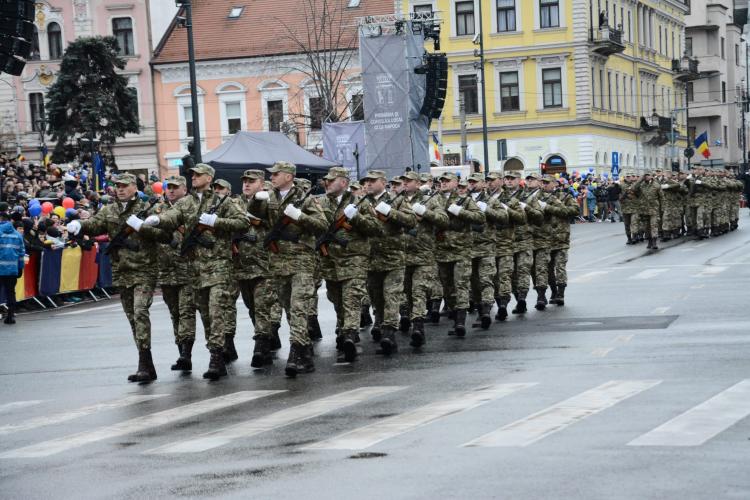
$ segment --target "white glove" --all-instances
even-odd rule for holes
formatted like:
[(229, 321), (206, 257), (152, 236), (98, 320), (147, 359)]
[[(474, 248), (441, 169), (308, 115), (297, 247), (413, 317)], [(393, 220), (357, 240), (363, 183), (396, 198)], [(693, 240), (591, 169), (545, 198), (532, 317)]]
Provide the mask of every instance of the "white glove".
[(414, 203), (412, 206), (413, 211), (419, 216), (423, 216), (426, 212), (427, 209), (426, 206), (420, 203)]
[(139, 231), (141, 227), (144, 223), (144, 221), (139, 218), (135, 215), (130, 215), (126, 221), (126, 224), (132, 228), (137, 232)]
[(149, 226), (157, 226), (160, 222), (160, 218), (156, 215), (149, 215), (143, 222), (144, 225)]
[(270, 196), (268, 192), (266, 191), (261, 190), (256, 193), (255, 192), (254, 199), (260, 201), (264, 201), (268, 200)]
[(384, 216), (388, 216), (390, 212), (392, 207), (388, 204), (382, 201), (375, 207), (376, 211)]
[(539, 203), (542, 209), (542, 210), (546, 209), (547, 203), (545, 202), (540, 200)]
[(358, 211), (357, 207), (353, 204), (348, 204), (344, 209), (343, 211), (346, 217), (350, 220), (354, 218), (358, 213)]
[(519, 202), (520, 205), (522, 209), (525, 209), (527, 206), (527, 204), (523, 202)]
[(81, 225), (79, 221), (75, 220), (73, 220), (67, 224), (67, 230), (70, 234), (75, 235), (79, 233), (81, 229)]
[(479, 208), (481, 212), (485, 212), (487, 208), (487, 204), (485, 202), (481, 201), (477, 201), (476, 203)]
[(697, 180), (696, 179), (695, 184), (700, 185), (702, 184), (702, 181), (701, 180)]
[(285, 208), (283, 214), (295, 221), (299, 220), (302, 214), (302, 210), (297, 208), (292, 204), (288, 204)]
[(458, 216), (462, 209), (463, 208), (454, 203), (453, 203), (448, 207), (447, 211), (454, 215), (454, 216)]
[(669, 184), (661, 184), (661, 189), (664, 190), (668, 189), (669, 188)]
[(505, 203), (501, 203), (501, 206), (504, 208), (502, 209), (508, 210), (509, 208)]
[(426, 193), (430, 191), (431, 189), (431, 187), (427, 184), (419, 186), (419, 189), (421, 192)]
[(199, 220), (199, 224), (205, 225), (210, 227), (214, 226), (217, 219), (218, 219), (218, 215), (216, 214), (212, 214), (204, 213), (200, 215)]
[(692, 173), (691, 175), (690, 173), (687, 177), (687, 179), (692, 179), (693, 177)]

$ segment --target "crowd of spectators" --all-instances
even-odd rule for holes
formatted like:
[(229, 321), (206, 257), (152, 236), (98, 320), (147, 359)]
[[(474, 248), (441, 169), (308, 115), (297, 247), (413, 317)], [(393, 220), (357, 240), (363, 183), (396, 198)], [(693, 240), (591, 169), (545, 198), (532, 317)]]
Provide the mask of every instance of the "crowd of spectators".
[(575, 222), (603, 222), (608, 219), (613, 223), (617, 220), (622, 223), (622, 214), (620, 206), (620, 197), (622, 190), (619, 181), (611, 179), (608, 174), (597, 175), (593, 173), (581, 174), (575, 170), (570, 176), (566, 173), (559, 177), (559, 181), (577, 200), (579, 207), (579, 215)]

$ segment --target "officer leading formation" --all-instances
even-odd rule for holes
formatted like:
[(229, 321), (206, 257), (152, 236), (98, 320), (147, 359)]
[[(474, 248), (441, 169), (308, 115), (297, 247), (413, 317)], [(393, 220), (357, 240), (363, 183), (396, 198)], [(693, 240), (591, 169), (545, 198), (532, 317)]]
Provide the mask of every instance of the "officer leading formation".
[[(138, 350), (138, 367), (128, 380), (147, 384), (158, 378), (151, 354), (151, 326), (149, 312), (156, 286), (160, 287), (171, 318), (178, 356), (171, 370), (191, 372), (197, 310), (200, 315), (211, 360), (203, 377), (213, 381), (227, 375), (226, 364), (239, 359), (235, 341), (238, 296), (242, 301), (254, 326), (251, 366), (260, 371), (272, 365), (282, 344), (278, 334), (283, 310), (291, 330), (285, 374), (292, 378), (315, 370), (314, 343), (323, 337), (317, 318), (317, 290), (323, 284), (335, 311), (337, 363), (354, 363), (363, 352), (360, 330), (367, 326), (378, 355), (391, 356), (399, 351), (399, 331), (410, 336), (410, 347), (422, 350), (428, 342), (424, 324), (439, 324), (444, 313), (452, 324), (447, 335), (466, 337), (468, 314), (477, 313), (471, 328), (488, 329), (493, 321), (504, 322), (510, 314), (525, 315), (529, 290), (535, 291), (534, 309), (565, 305), (570, 223), (580, 212), (575, 196), (554, 176), (529, 174), (523, 181), (517, 172), (473, 174), (464, 180), (449, 172), (436, 177), (410, 171), (389, 181), (383, 171), (371, 170), (356, 184), (345, 167), (332, 167), (324, 178), (325, 194), (316, 197), (308, 181), (296, 177), (296, 165), (280, 160), (265, 172), (251, 168), (242, 175), (242, 192), (233, 194), (229, 182), (216, 178), (213, 167), (201, 163), (191, 169), (193, 190), (189, 194), (185, 177), (169, 177), (164, 199), (140, 200), (134, 175), (122, 173), (116, 181), (117, 200), (86, 221), (72, 221), (66, 226), (71, 235), (109, 235), (114, 280)], [(715, 237), (737, 228), (739, 183), (726, 174), (697, 168), (690, 174), (624, 175), (621, 202), (629, 245), (648, 239), (650, 248), (656, 249), (656, 242), (691, 234), (699, 238)]]

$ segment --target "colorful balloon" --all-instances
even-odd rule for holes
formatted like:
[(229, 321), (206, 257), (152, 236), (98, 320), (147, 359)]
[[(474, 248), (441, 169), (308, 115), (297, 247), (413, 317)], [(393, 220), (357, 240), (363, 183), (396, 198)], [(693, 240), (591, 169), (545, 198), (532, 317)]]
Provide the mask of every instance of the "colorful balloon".
[(151, 187), (152, 187), (153, 192), (158, 195), (163, 193), (164, 187), (163, 189), (163, 184), (160, 182), (154, 182)]
[(38, 217), (42, 212), (42, 208), (38, 203), (34, 205), (32, 205), (28, 208), (29, 214), (33, 217)]
[(77, 214), (77, 210), (74, 208), (67, 208), (65, 211), (65, 216), (67, 217), (71, 217), (76, 215)]
[(30, 207), (36, 205), (40, 205), (40, 203), (38, 199), (34, 198), (29, 201), (29, 205)]
[(49, 214), (53, 211), (54, 207), (54, 205), (50, 202), (45, 202), (41, 205), (42, 211), (45, 215)]
[(72, 208), (75, 206), (75, 202), (72, 198), (68, 197), (65, 197), (62, 201), (62, 206), (66, 209)]
[(65, 217), (65, 208), (61, 206), (57, 206), (59, 207), (55, 207), (53, 211), (54, 214), (58, 215), (61, 219)]

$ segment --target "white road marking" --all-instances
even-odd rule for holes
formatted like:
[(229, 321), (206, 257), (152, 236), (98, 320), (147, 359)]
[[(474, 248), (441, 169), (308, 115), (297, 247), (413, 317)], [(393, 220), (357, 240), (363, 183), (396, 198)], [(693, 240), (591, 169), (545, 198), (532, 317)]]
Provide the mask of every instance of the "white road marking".
[(601, 411), (637, 394), (658, 385), (661, 381), (649, 380), (636, 380), (632, 381), (611, 381), (540, 411), (462, 445), (468, 447), (520, 447), (527, 446)]
[(702, 271), (698, 273), (690, 276), (696, 278), (713, 277), (721, 273), (727, 269), (727, 267), (721, 266), (705, 266)]
[(382, 420), (374, 423), (304, 447), (305, 450), (323, 450), (327, 449), (350, 450), (359, 450), (368, 448), (380, 442), (405, 433), (444, 417), (473, 409), (481, 405), (508, 395), (520, 390), (536, 385), (536, 383), (512, 383), (510, 384), (498, 384), (480, 388), (460, 394), (452, 398), (423, 406), (411, 411)]
[(688, 248), (683, 248), (679, 250), (682, 252), (688, 252), (693, 251), (696, 249), (693, 247), (686, 247)]
[(88, 444), (125, 435), (139, 432), (194, 417), (202, 414), (240, 404), (256, 399), (284, 392), (280, 390), (260, 390), (258, 391), (243, 391), (201, 401), (140, 417), (135, 418), (110, 426), (83, 432), (9, 451), (0, 454), (0, 458), (26, 458), (45, 457)]
[(693, 285), (689, 288), (692, 289), (701, 289), (705, 287), (705, 284), (696, 284), (698, 285)]
[(658, 307), (653, 309), (651, 312), (652, 315), (659, 315), (664, 314), (668, 311), (669, 311), (671, 307), (669, 306), (661, 306), (663, 307)]
[(669, 270), (665, 268), (652, 268), (650, 269), (646, 269), (628, 278), (628, 280), (644, 280), (653, 278)]
[(575, 277), (569, 280), (569, 283), (584, 283), (592, 281), (596, 278), (600, 276), (605, 275), (610, 273), (610, 271), (592, 271), (579, 276)]
[(606, 357), (608, 353), (615, 349), (613, 348), (615, 347), (611, 347), (607, 348), (597, 348), (592, 351), (592, 356), (597, 357)]
[(619, 335), (615, 340), (615, 342), (620, 343), (627, 343), (631, 341), (634, 337), (634, 334), (628, 334), (626, 335)]
[(694, 245), (693, 248), (700, 248), (707, 245), (709, 243), (707, 242), (703, 242)]
[(106, 403), (96, 404), (56, 414), (30, 419), (18, 424), (12, 424), (0, 426), (0, 435), (9, 434), (13, 432), (29, 430), (35, 428), (57, 424), (65, 422), (99, 412), (123, 407), (154, 399), (166, 396), (168, 394), (158, 394), (154, 395), (133, 395)]
[(708, 400), (628, 443), (629, 446), (699, 446), (746, 417), (750, 414), (750, 379), (746, 379), (720, 393)]
[(0, 405), (0, 413), (8, 412), (12, 411), (16, 409), (28, 407), (32, 406), (37, 405), (44, 402), (44, 400), (30, 400), (28, 401), (20, 401), (7, 403)]
[(314, 418), (329, 412), (359, 403), (371, 398), (377, 397), (403, 389), (405, 386), (376, 386), (361, 388), (345, 392), (279, 411), (266, 416), (244, 422), (208, 433), (183, 441), (169, 444), (146, 451), (147, 454), (180, 453), (195, 453), (205, 451), (225, 445), (237, 439), (247, 438), (285, 426)]
[(602, 261), (606, 260), (628, 253), (627, 251), (619, 251), (594, 260), (592, 261), (587, 261), (588, 265), (590, 265), (598, 263)]

